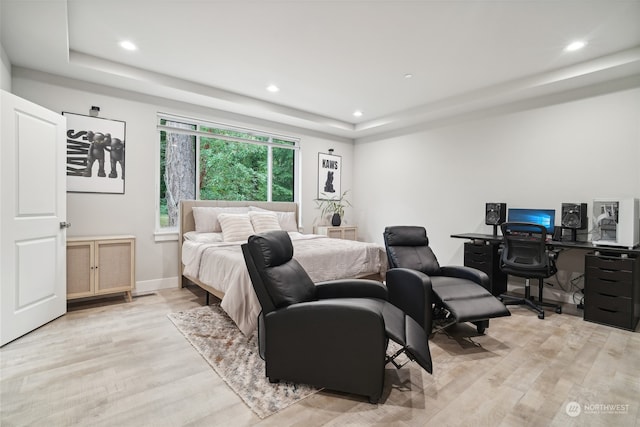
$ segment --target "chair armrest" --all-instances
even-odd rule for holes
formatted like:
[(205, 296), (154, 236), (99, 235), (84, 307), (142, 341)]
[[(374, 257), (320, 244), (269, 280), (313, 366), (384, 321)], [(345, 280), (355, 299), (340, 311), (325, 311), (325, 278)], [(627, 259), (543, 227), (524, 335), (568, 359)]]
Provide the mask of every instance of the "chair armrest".
[(441, 268), (441, 276), (460, 278), (469, 280), (474, 282), (488, 290), (492, 289), (491, 288), (490, 280), (487, 274), (477, 269), (471, 267), (461, 266), (445, 266)]
[[(285, 328), (291, 332), (296, 330), (307, 331), (309, 326), (314, 323), (321, 323), (323, 328), (336, 326), (330, 333), (334, 334), (349, 330), (355, 327), (359, 320), (379, 326), (383, 334), (385, 333), (384, 320), (381, 301), (370, 298), (335, 298), (294, 304), (277, 310), (264, 316), (266, 328)], [(361, 324), (356, 328), (363, 328)]]
[(340, 279), (338, 280), (326, 281), (316, 283), (317, 295), (318, 299), (345, 298), (374, 298), (388, 300), (387, 288), (380, 282), (374, 280), (362, 279)]
[(416, 321), (425, 331), (429, 336), (432, 328), (432, 307), (433, 299), (431, 279), (425, 274), (419, 271), (405, 268), (394, 268), (387, 271), (386, 280), (390, 302)]

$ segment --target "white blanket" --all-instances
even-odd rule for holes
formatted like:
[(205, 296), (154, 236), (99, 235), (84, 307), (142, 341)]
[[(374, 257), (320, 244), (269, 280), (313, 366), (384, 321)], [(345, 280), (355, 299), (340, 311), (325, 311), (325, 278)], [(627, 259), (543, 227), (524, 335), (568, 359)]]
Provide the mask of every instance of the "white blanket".
[[(182, 255), (185, 275), (196, 278), (207, 285), (225, 293), (220, 305), (235, 322), (243, 333), (247, 336), (254, 332), (257, 326), (257, 317), (261, 309), (249, 276), (239, 243), (219, 243), (205, 244), (189, 241), (184, 241)], [(314, 282), (344, 278), (360, 277), (385, 272), (387, 268), (387, 261), (384, 247), (377, 244), (328, 238), (320, 235), (305, 235), (295, 232), (290, 233), (294, 247), (294, 256), (307, 272)]]

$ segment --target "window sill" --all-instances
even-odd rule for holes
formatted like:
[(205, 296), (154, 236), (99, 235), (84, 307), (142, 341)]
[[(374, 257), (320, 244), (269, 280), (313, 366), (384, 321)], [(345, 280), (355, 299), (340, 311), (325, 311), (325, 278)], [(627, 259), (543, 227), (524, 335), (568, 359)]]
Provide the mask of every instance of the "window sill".
[(179, 237), (179, 232), (176, 230), (169, 230), (165, 231), (158, 231), (154, 232), (154, 238), (155, 242), (172, 241), (178, 241)]

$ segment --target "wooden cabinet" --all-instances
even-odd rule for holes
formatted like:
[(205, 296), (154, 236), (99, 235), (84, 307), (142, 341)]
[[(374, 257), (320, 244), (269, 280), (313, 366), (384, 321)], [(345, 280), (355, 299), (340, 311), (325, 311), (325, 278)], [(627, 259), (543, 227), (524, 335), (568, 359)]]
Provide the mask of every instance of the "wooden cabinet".
[(335, 238), (347, 240), (357, 240), (357, 226), (315, 226), (315, 234), (324, 235), (331, 238)]
[(131, 301), (131, 292), (135, 285), (135, 236), (121, 236), (73, 237), (67, 239), (67, 299), (72, 299), (103, 295), (124, 292), (128, 301)]
[(640, 257), (630, 257), (593, 255), (585, 256), (584, 320), (610, 325), (629, 330), (634, 330), (640, 318)]
[(500, 263), (499, 244), (479, 244), (468, 242), (464, 246), (464, 265), (470, 267), (477, 269), (484, 272), (489, 276), (490, 282), (490, 287), (489, 291), (496, 297), (507, 292), (507, 275), (500, 270)]

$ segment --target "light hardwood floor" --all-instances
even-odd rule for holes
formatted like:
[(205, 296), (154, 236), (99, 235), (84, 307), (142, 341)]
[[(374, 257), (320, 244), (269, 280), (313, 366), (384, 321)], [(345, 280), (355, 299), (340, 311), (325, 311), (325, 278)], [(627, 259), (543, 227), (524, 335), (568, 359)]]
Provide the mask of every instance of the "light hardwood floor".
[[(167, 318), (168, 313), (202, 305), (205, 297), (198, 288), (164, 290), (126, 303), (121, 297), (71, 304), (69, 313), (0, 349), (0, 422), (2, 426), (214, 426), (222, 425), (299, 426), (385, 425), (398, 426), (640, 426), (640, 334), (587, 322), (577, 315), (549, 313), (544, 321), (523, 307), (511, 307), (512, 317), (492, 320), (485, 336), (477, 336), (472, 325), (459, 325), (433, 337), (430, 346), (434, 362), (434, 375), (427, 375), (412, 363), (399, 370), (388, 368), (386, 375), (386, 390), (380, 405), (370, 405), (365, 398), (332, 392), (320, 392), (262, 421), (232, 392)], [(571, 418), (566, 411), (568, 402), (578, 402), (582, 413)]]

